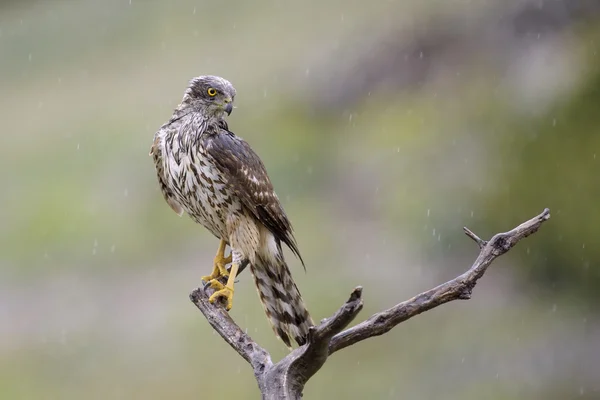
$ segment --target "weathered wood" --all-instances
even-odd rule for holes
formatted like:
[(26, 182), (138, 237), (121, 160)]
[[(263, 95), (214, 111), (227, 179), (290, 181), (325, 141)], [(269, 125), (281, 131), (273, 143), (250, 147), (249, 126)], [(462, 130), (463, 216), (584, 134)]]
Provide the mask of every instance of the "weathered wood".
[(470, 269), (456, 278), (385, 310), (375, 314), (366, 320), (348, 329), (344, 330), (362, 309), (362, 287), (356, 287), (349, 298), (334, 315), (321, 321), (319, 325), (311, 328), (307, 344), (294, 350), (277, 363), (273, 364), (269, 353), (259, 345), (236, 324), (222, 306), (210, 304), (205, 288), (199, 288), (190, 293), (190, 298), (221, 337), (252, 366), (263, 400), (301, 400), (305, 384), (325, 363), (329, 355), (366, 339), (384, 334), (399, 324), (417, 315), (453, 300), (470, 299), (475, 285), (495, 259), (508, 251), (521, 240), (536, 232), (546, 220), (550, 219), (550, 209), (545, 209), (542, 213), (507, 232), (494, 235), (489, 241), (484, 241), (468, 229), (464, 228), (465, 233), (479, 245), (480, 252)]

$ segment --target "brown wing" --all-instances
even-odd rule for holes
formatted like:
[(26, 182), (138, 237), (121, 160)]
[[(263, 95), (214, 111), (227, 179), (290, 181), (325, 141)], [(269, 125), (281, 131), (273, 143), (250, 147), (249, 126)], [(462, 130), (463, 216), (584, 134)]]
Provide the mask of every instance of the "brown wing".
[(300, 260), (304, 264), (292, 232), (292, 227), (278, 198), (274, 191), (273, 187), (264, 165), (258, 156), (245, 141), (226, 129), (226, 124), (218, 134), (205, 135), (203, 144), (207, 153), (212, 159), (215, 165), (222, 173), (227, 183), (231, 187), (242, 202), (253, 214), (280, 242), (284, 242)]

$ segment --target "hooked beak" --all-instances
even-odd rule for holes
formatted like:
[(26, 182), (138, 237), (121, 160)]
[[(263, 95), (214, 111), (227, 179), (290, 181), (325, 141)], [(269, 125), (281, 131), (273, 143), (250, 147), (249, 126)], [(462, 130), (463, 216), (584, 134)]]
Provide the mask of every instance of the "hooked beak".
[(230, 115), (233, 109), (233, 105), (232, 102), (227, 102), (224, 108), (224, 111), (228, 114), (226, 115)]

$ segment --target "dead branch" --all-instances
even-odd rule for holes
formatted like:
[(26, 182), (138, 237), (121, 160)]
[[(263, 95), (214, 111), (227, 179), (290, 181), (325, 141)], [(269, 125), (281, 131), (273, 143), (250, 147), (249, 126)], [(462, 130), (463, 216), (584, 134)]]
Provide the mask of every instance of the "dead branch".
[(447, 282), (381, 312), (375, 314), (366, 320), (348, 329), (344, 330), (362, 309), (362, 287), (356, 287), (346, 302), (334, 315), (321, 321), (319, 325), (311, 328), (307, 344), (294, 350), (276, 364), (272, 363), (269, 353), (249, 337), (230, 317), (222, 307), (210, 304), (204, 288), (199, 288), (190, 293), (190, 299), (198, 307), (210, 324), (232, 348), (252, 366), (263, 400), (290, 399), (301, 399), (303, 389), (307, 381), (320, 369), (331, 354), (366, 339), (384, 334), (399, 324), (421, 313), (453, 300), (470, 299), (474, 287), (490, 265), (496, 258), (508, 251), (521, 240), (537, 231), (545, 220), (550, 219), (550, 209), (545, 209), (542, 213), (507, 232), (494, 235), (489, 241), (484, 241), (467, 228), (464, 228), (465, 234), (475, 241), (480, 248), (480, 253), (468, 271)]

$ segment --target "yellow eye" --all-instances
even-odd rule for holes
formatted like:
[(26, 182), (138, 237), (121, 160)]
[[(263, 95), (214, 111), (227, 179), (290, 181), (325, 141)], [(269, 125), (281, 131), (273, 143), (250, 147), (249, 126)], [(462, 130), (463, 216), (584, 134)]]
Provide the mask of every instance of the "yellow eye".
[(209, 96), (214, 97), (217, 93), (216, 89), (215, 89), (211, 87), (212, 88), (208, 88), (207, 93)]

